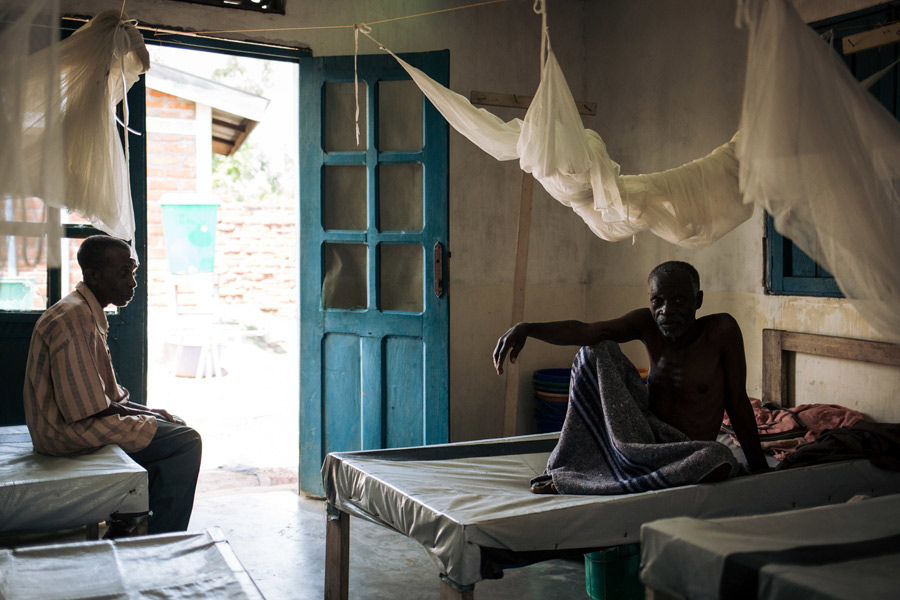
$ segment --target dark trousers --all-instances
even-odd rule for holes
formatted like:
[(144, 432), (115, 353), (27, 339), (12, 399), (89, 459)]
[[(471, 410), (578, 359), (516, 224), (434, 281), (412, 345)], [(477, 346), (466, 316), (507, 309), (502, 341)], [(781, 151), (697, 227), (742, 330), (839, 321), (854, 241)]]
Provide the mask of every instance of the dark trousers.
[(148, 533), (152, 534), (187, 530), (193, 506), (194, 497), (201, 461), (202, 444), (200, 435), (192, 428), (157, 419), (158, 429), (150, 444), (141, 450), (128, 455), (147, 470), (149, 486), (149, 507), (152, 514), (149, 520)]

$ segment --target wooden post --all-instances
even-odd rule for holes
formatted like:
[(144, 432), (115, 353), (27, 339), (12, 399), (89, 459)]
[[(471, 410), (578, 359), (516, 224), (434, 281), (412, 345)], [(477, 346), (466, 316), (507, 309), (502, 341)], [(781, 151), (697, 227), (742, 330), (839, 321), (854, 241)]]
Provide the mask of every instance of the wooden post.
[[(522, 179), (518, 223), (517, 248), (515, 266), (511, 326), (523, 320), (524, 316), (525, 295), (532, 201), (534, 178), (530, 173), (523, 173)], [(504, 420), (503, 434), (508, 437), (516, 434), (519, 387), (519, 370), (518, 365), (507, 361)]]
[(349, 515), (329, 505), (327, 510), (325, 565), (325, 581), (324, 596), (325, 600), (348, 600), (349, 574)]
[(763, 329), (762, 391), (762, 403), (773, 403), (784, 407), (786, 399), (786, 376), (784, 357), (782, 347), (782, 331), (767, 329)]

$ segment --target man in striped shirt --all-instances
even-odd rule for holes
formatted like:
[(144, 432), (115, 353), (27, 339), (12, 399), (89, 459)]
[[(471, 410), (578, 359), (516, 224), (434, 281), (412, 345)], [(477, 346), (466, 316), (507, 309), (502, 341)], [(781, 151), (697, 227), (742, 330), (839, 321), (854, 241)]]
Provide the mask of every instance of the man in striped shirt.
[(99, 235), (85, 239), (76, 255), (84, 277), (74, 291), (46, 311), (37, 322), (32, 336), (26, 370), (24, 401), (26, 420), (35, 451), (57, 456), (87, 452), (109, 444), (117, 444), (148, 472), (150, 516), (148, 531), (154, 533), (186, 530), (192, 509), (201, 456), (201, 439), (197, 432), (163, 409), (150, 409), (128, 402), (129, 392), (117, 382), (107, 346), (108, 323), (103, 309), (111, 304), (122, 308), (132, 300), (136, 284), (134, 274), (137, 267), (127, 243), (111, 237)]

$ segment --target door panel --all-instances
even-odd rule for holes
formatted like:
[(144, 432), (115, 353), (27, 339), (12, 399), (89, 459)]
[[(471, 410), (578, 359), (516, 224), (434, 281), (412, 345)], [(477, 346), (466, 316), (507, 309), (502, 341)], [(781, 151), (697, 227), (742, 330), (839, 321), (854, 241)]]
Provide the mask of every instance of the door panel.
[[(301, 59), (300, 107), (301, 115), (301, 275), (300, 309), (301, 347), (301, 489), (310, 494), (322, 494), (320, 467), (328, 452), (440, 443), (448, 440), (448, 297), (434, 292), (433, 248), (447, 248), (447, 125), (395, 61), (388, 55), (365, 55), (357, 59), (358, 85), (354, 86), (353, 56)], [(449, 54), (445, 51), (404, 56), (405, 60), (446, 84)], [(359, 93), (359, 144), (356, 135), (356, 89)], [(438, 276), (446, 280), (446, 261), (441, 258)]]
[(325, 453), (343, 450), (360, 450), (361, 412), (360, 399), (360, 358), (361, 352), (359, 336), (351, 334), (331, 333), (325, 335), (322, 346), (322, 363), (324, 375), (322, 384), (323, 406), (323, 430), (324, 434), (323, 445)]
[(416, 446), (425, 444), (425, 434), (423, 425), (425, 420), (422, 390), (423, 354), (421, 341), (417, 339), (395, 336), (387, 336), (384, 341), (384, 371), (385, 375), (384, 404), (386, 411), (384, 422), (383, 447), (395, 447)]

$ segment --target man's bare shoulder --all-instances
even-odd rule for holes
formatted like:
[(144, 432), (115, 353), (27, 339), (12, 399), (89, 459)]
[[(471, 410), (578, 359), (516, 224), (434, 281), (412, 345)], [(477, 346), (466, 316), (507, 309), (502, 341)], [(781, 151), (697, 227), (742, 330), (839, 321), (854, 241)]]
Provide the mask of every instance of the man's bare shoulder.
[(698, 321), (721, 327), (734, 327), (739, 329), (739, 325), (734, 317), (728, 313), (717, 313), (708, 315), (697, 318)]
[(725, 341), (731, 341), (742, 340), (742, 334), (739, 324), (733, 316), (727, 313), (718, 313), (699, 317), (698, 322), (702, 324), (706, 333), (714, 336)]

